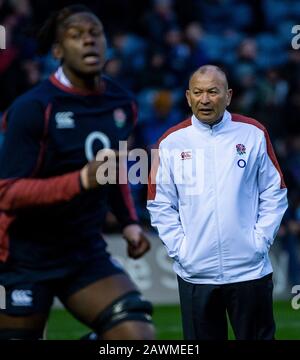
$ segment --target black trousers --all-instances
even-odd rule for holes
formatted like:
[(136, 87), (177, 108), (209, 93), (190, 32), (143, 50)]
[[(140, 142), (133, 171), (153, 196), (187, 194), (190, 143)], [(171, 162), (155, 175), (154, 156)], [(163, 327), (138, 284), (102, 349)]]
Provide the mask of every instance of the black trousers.
[(270, 340), (274, 339), (275, 331), (275, 324), (273, 314), (273, 288), (272, 273), (260, 279), (223, 285), (193, 284), (185, 281), (178, 276), (179, 292), (180, 298), (182, 319), (184, 338), (187, 340), (224, 340), (228, 339), (227, 314), (234, 332), (235, 338), (239, 340)]

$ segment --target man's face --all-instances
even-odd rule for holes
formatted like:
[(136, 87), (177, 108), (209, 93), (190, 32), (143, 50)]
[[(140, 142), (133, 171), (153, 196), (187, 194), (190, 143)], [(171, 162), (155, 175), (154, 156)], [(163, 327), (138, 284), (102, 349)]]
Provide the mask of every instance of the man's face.
[(224, 76), (218, 71), (211, 70), (202, 74), (196, 72), (192, 77), (190, 81), (189, 88), (186, 92), (187, 101), (192, 110), (193, 114), (201, 121), (208, 124), (212, 124), (222, 117), (226, 108), (230, 103), (232, 94), (232, 90), (227, 88), (227, 82)]
[(74, 72), (83, 75), (96, 75), (101, 71), (105, 63), (106, 41), (102, 25), (98, 18), (92, 14), (83, 12), (70, 16), (61, 27), (58, 32), (58, 42), (55, 46), (54, 54), (58, 59), (63, 60), (64, 65)]

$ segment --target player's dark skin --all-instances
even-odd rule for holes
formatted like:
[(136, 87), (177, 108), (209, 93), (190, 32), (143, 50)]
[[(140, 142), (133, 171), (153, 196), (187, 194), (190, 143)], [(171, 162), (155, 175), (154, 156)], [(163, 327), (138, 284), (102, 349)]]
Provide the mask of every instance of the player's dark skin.
[(66, 75), (74, 87), (84, 90), (93, 91), (100, 89), (100, 79), (102, 70), (106, 60), (106, 40), (102, 25), (97, 17), (90, 13), (78, 13), (68, 17), (64, 23), (58, 28), (57, 35), (57, 41), (53, 48), (53, 53), (56, 58), (63, 61), (63, 69)]
[[(106, 41), (102, 24), (96, 16), (86, 11), (69, 16), (59, 27), (57, 33), (57, 41), (53, 47), (53, 55), (63, 62), (63, 70), (73, 86), (87, 92), (100, 90), (101, 84), (101, 72), (105, 63)], [(101, 312), (117, 298), (126, 293), (137, 289), (132, 281), (125, 275), (118, 274), (97, 281), (71, 295), (63, 305), (77, 318), (88, 326), (98, 317)], [(132, 321), (125, 321), (112, 328), (100, 336), (105, 340), (132, 339), (154, 339), (154, 329), (152, 325), (144, 322)], [(0, 329), (44, 329), (49, 314), (36, 314), (24, 317), (9, 316), (0, 314)], [(133, 258), (138, 258), (144, 255), (150, 248), (149, 242), (139, 225), (127, 225), (123, 231), (123, 236), (128, 242), (128, 255)], [(98, 162), (94, 161), (86, 165), (81, 171), (81, 182), (86, 191), (100, 185), (95, 180)]]

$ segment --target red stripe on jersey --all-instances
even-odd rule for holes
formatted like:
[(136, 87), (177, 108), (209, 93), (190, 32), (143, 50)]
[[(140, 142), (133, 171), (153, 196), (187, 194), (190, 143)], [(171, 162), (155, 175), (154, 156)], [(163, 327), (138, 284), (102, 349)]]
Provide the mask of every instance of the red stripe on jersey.
[(33, 179), (29, 178), (15, 179), (8, 179), (0, 180), (0, 211), (12, 211), (23, 208), (35, 206), (45, 206), (54, 204), (72, 199), (75, 195), (79, 194), (81, 190), (80, 183), (80, 170), (71, 172), (64, 175), (53, 177), (46, 179)]
[(74, 86), (70, 87), (66, 86), (59, 81), (55, 76), (56, 75), (52, 74), (49, 79), (52, 84), (57, 87), (64, 91), (75, 95), (86, 96), (96, 95), (98, 96), (102, 94), (105, 90), (106, 86), (104, 81), (101, 80), (99, 90), (93, 91), (76, 88)]
[[(4, 212), (0, 212), (0, 261), (6, 262), (5, 261), (7, 260), (9, 253), (9, 240), (8, 229), (10, 225), (14, 220), (16, 218), (12, 215), (9, 215)], [(2, 118), (1, 127), (1, 132), (5, 132), (7, 128), (7, 111), (3, 114)]]
[(129, 212), (131, 220), (138, 221), (138, 216), (137, 216), (134, 204), (129, 186), (128, 184), (119, 184), (121, 192), (122, 195), (126, 206)]
[(265, 127), (255, 119), (251, 118), (238, 114), (232, 114), (232, 121), (236, 122), (240, 122), (250, 124), (255, 126), (264, 132), (265, 140), (266, 138), (267, 150), (268, 156), (269, 156), (273, 164), (277, 170), (280, 176), (281, 182), (281, 189), (286, 188), (286, 185), (284, 181), (283, 175), (281, 170), (277, 159), (272, 145), (270, 139), (269, 135)]
[(14, 221), (15, 217), (4, 212), (0, 212), (0, 261), (4, 262), (7, 260), (9, 253), (9, 240), (8, 229), (11, 223)]
[(45, 112), (44, 113), (44, 126), (43, 135), (40, 144), (40, 151), (38, 157), (37, 163), (35, 168), (32, 173), (32, 176), (36, 175), (41, 167), (45, 155), (47, 144), (48, 131), (49, 125), (49, 121), (51, 113), (52, 108), (52, 104), (50, 102), (46, 108)]
[(159, 166), (159, 153), (158, 149), (161, 142), (164, 139), (171, 134), (186, 127), (191, 126), (192, 122), (191, 123), (191, 118), (189, 118), (172, 127), (163, 134), (158, 141), (154, 150), (155, 151), (152, 163), (149, 177), (148, 182), (148, 200), (154, 200), (156, 195), (156, 177)]
[(1, 127), (1, 132), (5, 132), (7, 127), (7, 112), (8, 111), (4, 112), (2, 116)]

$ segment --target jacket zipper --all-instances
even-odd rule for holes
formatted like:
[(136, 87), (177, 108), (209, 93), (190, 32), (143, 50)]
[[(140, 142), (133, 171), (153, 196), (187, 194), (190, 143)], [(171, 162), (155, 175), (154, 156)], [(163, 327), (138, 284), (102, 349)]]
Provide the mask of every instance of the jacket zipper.
[(217, 186), (216, 175), (216, 154), (215, 139), (213, 131), (213, 128), (210, 129), (210, 134), (212, 139), (213, 147), (213, 182), (215, 193), (215, 214), (217, 231), (218, 241), (219, 260), (219, 264), (220, 278), (222, 279), (224, 275), (223, 272), (223, 267), (222, 250), (219, 221), (218, 210)]

